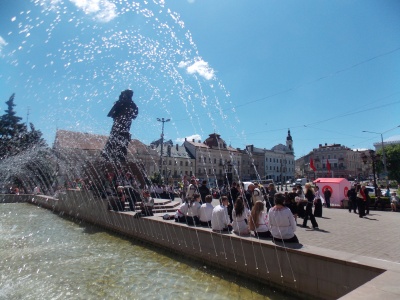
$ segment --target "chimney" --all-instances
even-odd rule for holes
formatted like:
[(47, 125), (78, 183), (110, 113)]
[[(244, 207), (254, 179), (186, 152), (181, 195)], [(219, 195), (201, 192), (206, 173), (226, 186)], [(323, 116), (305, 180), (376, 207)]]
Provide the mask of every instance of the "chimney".
[(320, 149), (322, 146), (322, 144), (319, 144)]
[(187, 141), (187, 138), (185, 136), (185, 141)]
[(325, 146), (327, 146), (327, 143), (325, 143)]
[(192, 139), (192, 142), (195, 142), (195, 139)]
[(168, 145), (167, 150), (167, 154), (170, 158), (171, 156), (171, 145)]

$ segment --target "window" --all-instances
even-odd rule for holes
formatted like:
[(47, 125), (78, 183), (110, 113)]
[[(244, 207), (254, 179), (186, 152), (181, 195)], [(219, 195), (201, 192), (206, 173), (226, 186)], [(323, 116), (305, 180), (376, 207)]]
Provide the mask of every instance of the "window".
[(183, 166), (183, 162), (181, 160), (180, 162), (180, 166)]
[(185, 166), (188, 166), (188, 161), (186, 161), (185, 164)]
[(168, 163), (170, 166), (172, 163), (172, 161), (170, 159)]
[(216, 162), (216, 158), (214, 158), (214, 164), (218, 163)]

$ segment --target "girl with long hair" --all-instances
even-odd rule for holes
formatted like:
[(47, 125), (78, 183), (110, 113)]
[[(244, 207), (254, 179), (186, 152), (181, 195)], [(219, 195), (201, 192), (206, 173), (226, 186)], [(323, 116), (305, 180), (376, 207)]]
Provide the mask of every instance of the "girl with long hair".
[(267, 215), (264, 208), (264, 203), (260, 201), (257, 201), (254, 205), (252, 209), (250, 218), (249, 222), (249, 226), (250, 230), (254, 231), (255, 236), (258, 237), (271, 237), (271, 234), (268, 228), (267, 221)]
[(246, 208), (244, 204), (243, 198), (242, 196), (238, 196), (235, 202), (235, 206), (232, 212), (232, 216), (233, 222), (232, 221), (233, 232), (240, 235), (246, 235), (250, 233), (249, 228), (248, 230), (247, 220), (249, 212), (247, 208)]

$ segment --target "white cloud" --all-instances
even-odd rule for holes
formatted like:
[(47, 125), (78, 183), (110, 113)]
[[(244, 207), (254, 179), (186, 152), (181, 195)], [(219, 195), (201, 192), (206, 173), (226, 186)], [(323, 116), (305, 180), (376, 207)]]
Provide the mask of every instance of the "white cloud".
[(3, 47), (7, 45), (7, 43), (0, 35), (0, 56), (4, 55), (2, 53)]
[(178, 67), (182, 68), (186, 68), (186, 71), (190, 74), (194, 74), (196, 73), (201, 76), (207, 80), (210, 80), (214, 78), (214, 70), (210, 67), (209, 67), (208, 63), (203, 60), (198, 60), (191, 64), (189, 62), (185, 62), (181, 61), (178, 65)]
[[(186, 138), (188, 141), (192, 141), (194, 138), (195, 142), (198, 142), (200, 140), (201, 142), (201, 136), (198, 134), (193, 134), (195, 135), (187, 136)], [(177, 143), (183, 143), (185, 140), (185, 138), (178, 138), (176, 140)]]
[(117, 16), (116, 8), (115, 4), (107, 0), (70, 0), (72, 3), (89, 15), (94, 15), (95, 19), (101, 22), (109, 22)]

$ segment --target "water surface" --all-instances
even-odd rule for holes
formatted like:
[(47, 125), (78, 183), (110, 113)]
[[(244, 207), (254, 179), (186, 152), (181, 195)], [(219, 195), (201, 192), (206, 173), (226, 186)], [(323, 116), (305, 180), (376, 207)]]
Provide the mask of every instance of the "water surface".
[(231, 274), (214, 269), (156, 248), (127, 239), (86, 223), (74, 221), (29, 204), (0, 204), (0, 255), (2, 263), (0, 265), (0, 299), (208, 299), (293, 299), (293, 297), (282, 295), (260, 284), (251, 282)]

